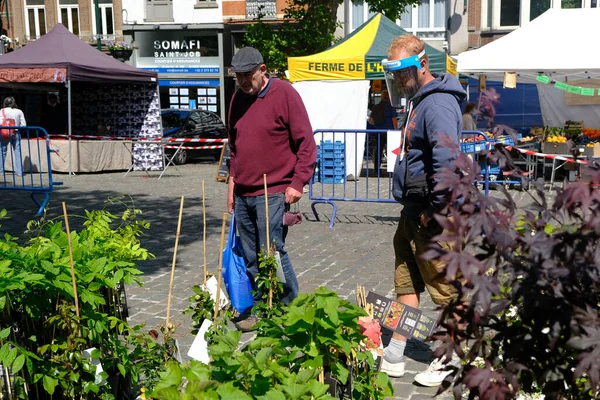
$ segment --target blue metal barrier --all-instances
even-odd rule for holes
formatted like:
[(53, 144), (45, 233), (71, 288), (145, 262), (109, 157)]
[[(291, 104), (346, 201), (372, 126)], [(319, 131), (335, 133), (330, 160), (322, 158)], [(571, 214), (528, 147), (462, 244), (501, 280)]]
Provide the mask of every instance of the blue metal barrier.
[[(320, 220), (315, 205), (322, 203), (331, 205), (333, 210), (329, 228), (334, 226), (337, 210), (336, 201), (395, 203), (392, 193), (392, 172), (381, 172), (384, 158), (384, 150), (387, 145), (387, 131), (381, 130), (315, 130), (314, 135), (318, 148), (317, 164), (314, 175), (309, 184), (309, 199), (312, 200), (311, 207), (316, 220)], [(479, 131), (462, 131), (460, 147), (462, 152), (472, 156), (474, 161), (480, 162), (483, 181), (476, 182), (479, 189), (484, 191), (485, 195), (489, 195), (490, 185), (520, 185), (522, 181), (512, 180), (506, 177), (497, 165), (491, 165), (488, 161), (488, 155), (496, 142), (514, 146), (514, 141), (509, 137), (494, 139)], [(474, 136), (473, 140), (466, 142), (464, 136)], [(481, 135), (484, 140), (477, 140), (477, 135)]]
[(9, 129), (14, 130), (14, 134), (7, 140), (0, 139), (0, 190), (11, 190), (30, 191), (32, 199), (38, 207), (37, 216), (42, 215), (54, 186), (62, 183), (53, 181), (51, 163), (51, 153), (56, 151), (51, 149), (49, 137), (46, 131), (40, 127), (0, 127), (0, 129)]
[(383, 130), (315, 130), (314, 135), (318, 147), (317, 166), (313, 178), (309, 184), (309, 199), (312, 200), (311, 207), (316, 220), (320, 220), (315, 206), (320, 203), (329, 204), (333, 207), (330, 228), (334, 226), (337, 210), (336, 201), (395, 203), (392, 193), (392, 173), (382, 172), (382, 163), (386, 158), (384, 153), (387, 143), (387, 131)]

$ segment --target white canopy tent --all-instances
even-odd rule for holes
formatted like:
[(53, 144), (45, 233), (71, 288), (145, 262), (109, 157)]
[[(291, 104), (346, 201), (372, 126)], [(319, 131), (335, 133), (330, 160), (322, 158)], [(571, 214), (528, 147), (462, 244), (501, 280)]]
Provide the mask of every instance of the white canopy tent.
[[(600, 8), (587, 8), (583, 9), (550, 9), (531, 22), (501, 38), (477, 49), (461, 53), (458, 57), (458, 72), (465, 75), (486, 75), (488, 80), (502, 81), (505, 72), (516, 72), (518, 83), (535, 83), (538, 75), (548, 76), (554, 82), (561, 82), (575, 85), (582, 80), (600, 79), (600, 52), (595, 51), (594, 41), (597, 36), (597, 25), (600, 20)], [(600, 127), (600, 107), (596, 105), (567, 105), (565, 91), (555, 88), (553, 84), (537, 83), (543, 117), (545, 125), (560, 126), (567, 120), (584, 120), (587, 126)], [(595, 85), (587, 85), (598, 89), (600, 85), (600, 81)]]
[(596, 52), (594, 42), (598, 35), (598, 24), (600, 20), (600, 8), (587, 8), (585, 9), (550, 9), (531, 22), (501, 38), (475, 50), (464, 52), (458, 55), (458, 72), (466, 75), (473, 74), (486, 74), (490, 80), (503, 80), (503, 72), (517, 72), (521, 82), (535, 82), (536, 76), (540, 73), (546, 74), (556, 80), (564, 81), (564, 79), (575, 80), (589, 78), (600, 78), (600, 52)]

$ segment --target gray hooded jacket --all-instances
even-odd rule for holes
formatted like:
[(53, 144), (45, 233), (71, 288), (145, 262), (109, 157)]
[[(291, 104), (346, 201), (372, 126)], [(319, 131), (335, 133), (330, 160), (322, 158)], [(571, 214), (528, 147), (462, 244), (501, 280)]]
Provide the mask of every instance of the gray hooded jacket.
[(440, 136), (445, 135), (458, 144), (462, 123), (462, 115), (459, 103), (466, 99), (466, 94), (456, 77), (448, 74), (441, 74), (421, 88), (411, 100), (412, 104), (412, 111), (405, 126), (407, 130), (406, 154), (402, 162), (398, 156), (394, 169), (393, 182), (393, 195), (398, 202), (404, 205), (404, 209), (416, 219), (420, 213), (426, 210), (429, 216), (443, 209), (445, 205), (444, 193), (433, 193), (434, 181), (434, 175), (444, 168), (452, 166), (458, 155), (456, 151), (445, 146), (440, 143)]

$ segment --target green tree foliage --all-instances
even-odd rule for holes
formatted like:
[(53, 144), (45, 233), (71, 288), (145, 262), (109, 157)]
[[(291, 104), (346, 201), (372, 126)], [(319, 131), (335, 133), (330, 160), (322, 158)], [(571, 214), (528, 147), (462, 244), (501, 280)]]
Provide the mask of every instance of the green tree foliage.
[[(337, 11), (343, 0), (288, 0), (288, 6), (283, 10), (284, 16), (284, 23), (277, 25), (264, 22), (260, 14), (256, 23), (247, 27), (244, 39), (244, 44), (258, 49), (262, 54), (269, 69), (281, 77), (287, 68), (287, 58), (291, 57), (308, 55), (320, 52), (331, 46), (337, 39), (335, 35), (336, 28), (343, 26), (337, 19)], [(392, 20), (399, 19), (406, 7), (419, 3), (419, 0), (368, 0), (367, 5), (370, 12), (380, 12)]]

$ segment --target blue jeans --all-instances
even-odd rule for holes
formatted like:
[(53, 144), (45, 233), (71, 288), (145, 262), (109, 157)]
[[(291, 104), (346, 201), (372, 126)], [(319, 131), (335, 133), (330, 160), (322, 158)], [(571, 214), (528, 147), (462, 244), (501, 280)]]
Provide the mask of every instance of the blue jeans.
[[(241, 243), (247, 262), (247, 271), (253, 285), (253, 289), (257, 291), (255, 279), (258, 273), (258, 253), (267, 249), (266, 242), (266, 223), (265, 200), (264, 195), (249, 197), (244, 197), (235, 195), (235, 208), (236, 226), (239, 233)], [(268, 194), (269, 214), (269, 238), (271, 243), (275, 242), (277, 251), (279, 252), (286, 282), (283, 286), (283, 301), (287, 306), (298, 294), (298, 285), (297, 278), (288, 255), (284, 248), (288, 227), (283, 225), (283, 213), (290, 208), (286, 203), (284, 193)], [(255, 302), (260, 297), (259, 293), (255, 298)]]
[[(22, 161), (21, 142), (21, 138), (20, 133), (16, 132), (7, 141), (1, 140), (0, 141), (1, 152), (0, 163), (0, 180), (4, 180), (3, 176), (5, 172), (4, 170), (5, 162), (7, 162), (10, 169), (16, 173), (16, 175), (21, 176), (23, 175)], [(12, 147), (12, 151), (13, 157), (7, 160), (7, 152), (9, 143)]]

